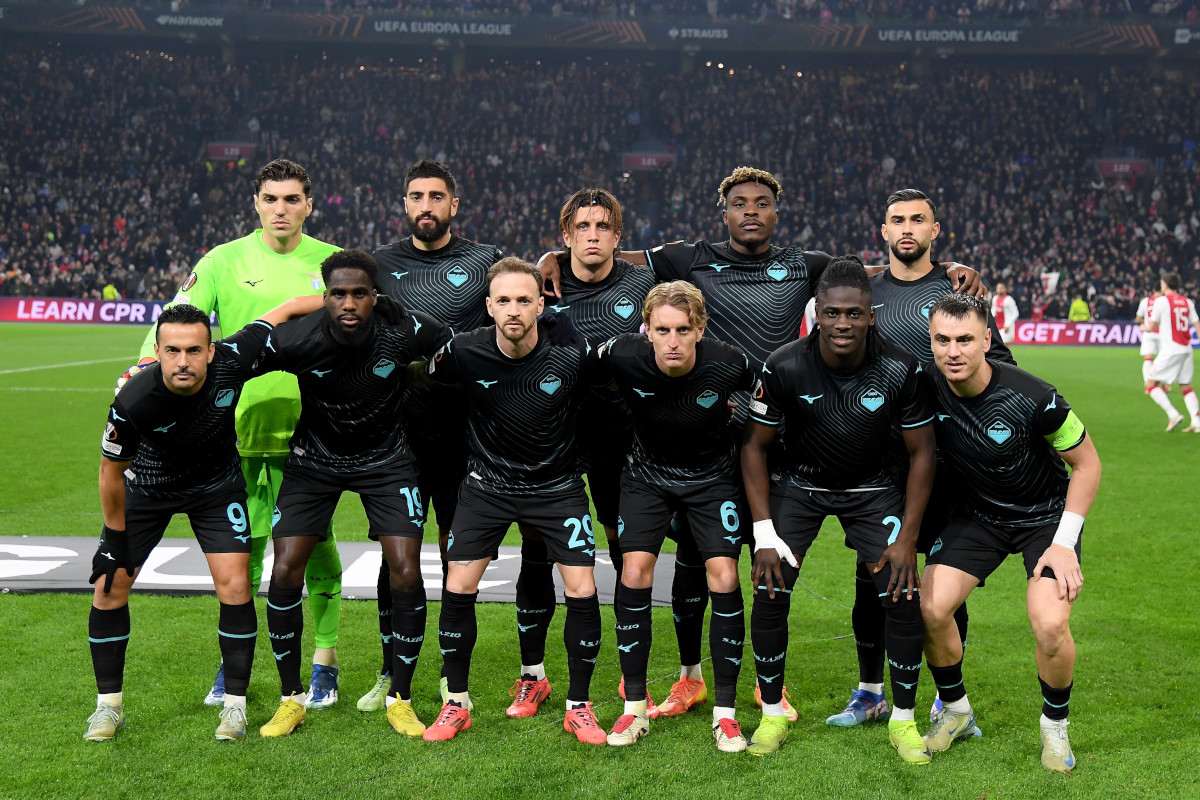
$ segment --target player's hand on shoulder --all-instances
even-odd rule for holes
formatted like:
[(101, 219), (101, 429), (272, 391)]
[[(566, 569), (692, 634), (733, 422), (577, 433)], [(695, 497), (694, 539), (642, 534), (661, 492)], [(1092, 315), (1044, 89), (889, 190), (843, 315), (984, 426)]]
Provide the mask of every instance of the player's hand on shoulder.
[(394, 325), (403, 322), (408, 315), (408, 311), (403, 303), (385, 294), (378, 294), (377, 300), (373, 313), (379, 316), (381, 320), (390, 325)]
[(131, 366), (118, 378), (114, 391), (114, 395), (119, 394), (121, 390), (128, 382), (131, 378), (147, 366), (156, 362), (156, 359), (152, 357), (142, 357), (137, 364)]
[(955, 262), (939, 262), (951, 282), (955, 292), (967, 294), (971, 296), (986, 300), (989, 294), (987, 288), (983, 283), (977, 270), (966, 265)]
[(1051, 544), (1042, 555), (1035, 566), (1032, 577), (1036, 580), (1042, 579), (1043, 571), (1047, 568), (1052, 569), (1057, 586), (1059, 598), (1073, 602), (1080, 593), (1083, 582), (1081, 567), (1074, 549), (1058, 544)]
[(546, 330), (552, 344), (557, 347), (569, 347), (579, 343), (580, 337), (569, 316), (562, 312), (547, 311), (537, 318)]
[(126, 530), (114, 530), (105, 525), (102, 530), (102, 536), (92, 562), (93, 570), (88, 582), (93, 584), (103, 575), (105, 579), (103, 589), (104, 594), (109, 594), (118, 569), (124, 568), (129, 576), (133, 578), (134, 568), (129, 548)]
[(544, 284), (543, 293), (546, 297), (561, 298), (561, 292), (559, 288), (561, 273), (559, 257), (566, 254), (562, 252), (550, 251), (540, 257), (536, 265), (543, 278)]

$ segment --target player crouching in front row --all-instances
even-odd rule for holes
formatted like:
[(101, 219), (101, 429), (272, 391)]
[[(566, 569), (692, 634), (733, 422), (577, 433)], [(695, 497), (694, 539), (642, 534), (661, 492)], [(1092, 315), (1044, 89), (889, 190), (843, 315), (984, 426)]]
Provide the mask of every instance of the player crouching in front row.
[(250, 535), (246, 510), (246, 492), (237, 451), (234, 414), (244, 383), (258, 374), (258, 357), (274, 325), (319, 307), (320, 296), (291, 300), (227, 338), (213, 344), (208, 314), (188, 304), (172, 306), (160, 315), (154, 349), (158, 361), (137, 373), (112, 403), (103, 440), (99, 485), (104, 520), (102, 538), (93, 560), (94, 595), (88, 623), (88, 634), (98, 692), (97, 709), (89, 719), (85, 740), (108, 741), (125, 725), (122, 690), (126, 648), (131, 631), (128, 599), (134, 579), (175, 513), (186, 513), (208, 562), (220, 604), (218, 636), (225, 668), (226, 688), (216, 739), (239, 740), (246, 734), (246, 696), (258, 627), (249, 580)]
[[(822, 275), (816, 291), (817, 328), (808, 336), (778, 349), (767, 359), (751, 405), (742, 457), (746, 493), (754, 520), (752, 642), (763, 706), (763, 720), (752, 736), (748, 751), (755, 756), (774, 753), (788, 737), (788, 724), (782, 705), (782, 685), (787, 648), (790, 596), (802, 559), (827, 516), (836, 514), (846, 532), (846, 542), (870, 570), (886, 614), (886, 642), (894, 707), (889, 726), (889, 738), (905, 762), (927, 764), (931, 757), (916, 728), (914, 711), (923, 642), (915, 546), (935, 470), (933, 416), (928, 387), (916, 357), (880, 338), (873, 324), (872, 289), (861, 261), (852, 257), (834, 258)], [(893, 423), (901, 427), (911, 464), (903, 495), (886, 471), (886, 442)], [(767, 452), (781, 423), (788, 425), (781, 458), (768, 474)]]
[(1013, 366), (984, 359), (990, 342), (986, 305), (966, 295), (946, 295), (932, 307), (929, 318), (934, 358), (942, 377), (935, 381), (938, 412), (935, 425), (939, 450), (957, 481), (963, 503), (962, 514), (952, 517), (940, 539), (932, 546), (923, 579), (921, 604), (926, 628), (926, 657), (944, 707), (923, 739), (933, 752), (947, 749), (955, 739), (971, 735), (975, 722), (962, 677), (962, 646), (953, 617), (954, 610), (1011, 554), (1021, 553), (1028, 577), (1027, 610), (1036, 641), (1036, 660), (1043, 699), (1041, 723), (1042, 762), (1050, 771), (1069, 772), (1076, 764), (1065, 732), (1076, 656), (1068, 618), (1083, 581), (1079, 560), (1081, 529), (1098, 489), (1101, 471), (1100, 459), (1082, 423), (1053, 386)]

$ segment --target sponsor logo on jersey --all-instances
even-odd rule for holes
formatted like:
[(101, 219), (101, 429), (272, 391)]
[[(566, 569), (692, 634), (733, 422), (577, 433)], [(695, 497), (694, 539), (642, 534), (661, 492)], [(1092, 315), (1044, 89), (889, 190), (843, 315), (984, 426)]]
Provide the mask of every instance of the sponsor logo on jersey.
[(539, 387), (542, 391), (549, 395), (554, 395), (562, 385), (561, 378), (551, 373), (540, 382)]
[(951, 417), (949, 416), (951, 415), (938, 413), (937, 415), (938, 421), (943, 421)]
[(445, 277), (451, 284), (457, 288), (462, 286), (469, 280), (469, 276), (462, 267), (455, 265), (447, 271)]
[(198, 277), (195, 272), (191, 272), (178, 289), (180, 293), (187, 292), (196, 284)]
[(168, 433), (170, 428), (177, 424), (176, 422), (172, 422), (165, 425), (154, 429), (155, 432)]
[(377, 376), (381, 378), (386, 378), (392, 374), (396, 366), (392, 360), (386, 358), (381, 360), (372, 368), (372, 372)]
[(798, 395), (799, 399), (806, 401), (810, 405), (814, 404), (816, 400), (823, 398), (823, 394), (818, 395)]
[(478, 383), (486, 389), (490, 388), (490, 387), (495, 384), (499, 382), (495, 380), (490, 381), (481, 379), (476, 381)]
[(884, 397), (877, 389), (869, 389), (860, 399), (860, 403), (871, 412), (878, 410), (884, 404)]
[(656, 393), (652, 392), (647, 392), (634, 387), (633, 390), (636, 393), (643, 399), (647, 397), (652, 396)]
[(885, 303), (881, 303), (877, 304), (873, 304), (871, 309), (877, 309), (883, 307), (884, 307)]
[(315, 375), (319, 378), (323, 377), (331, 372), (331, 370), (311, 370), (311, 373)]
[(991, 424), (987, 430), (987, 436), (998, 444), (1002, 444), (1010, 438), (1012, 434), (1011, 430), (1002, 420), (997, 420)]
[(718, 273), (722, 270), (728, 268), (731, 264), (711, 263), (707, 265)]
[(248, 280), (242, 282), (253, 288), (265, 279), (260, 279), (256, 281)]
[(232, 403), (236, 394), (235, 390), (231, 389), (223, 389), (218, 392), (214, 401), (214, 406), (221, 408), (229, 407)]
[(392, 271), (390, 274), (397, 280), (410, 273), (406, 271), (402, 272)]
[(629, 319), (635, 311), (636, 307), (634, 303), (623, 295), (614, 305), (613, 310), (623, 319)]
[(240, 352), (236, 343), (230, 342), (221, 342), (226, 346), (234, 352), (235, 354), (240, 355)]
[(773, 262), (767, 270), (767, 275), (776, 281), (782, 281), (789, 275), (787, 268), (777, 262)]
[(939, 537), (933, 544), (930, 549), (929, 554), (931, 556), (937, 552), (942, 548), (943, 544), (942, 539)]
[(570, 308), (569, 304), (564, 305), (554, 305), (550, 306), (551, 310), (555, 311), (556, 313), (560, 313)]
[(712, 407), (719, 399), (719, 395), (711, 390), (706, 390), (695, 398), (696, 403), (707, 409)]
[(767, 405), (757, 400), (752, 400), (750, 403), (750, 409), (752, 413), (763, 415), (767, 413)]

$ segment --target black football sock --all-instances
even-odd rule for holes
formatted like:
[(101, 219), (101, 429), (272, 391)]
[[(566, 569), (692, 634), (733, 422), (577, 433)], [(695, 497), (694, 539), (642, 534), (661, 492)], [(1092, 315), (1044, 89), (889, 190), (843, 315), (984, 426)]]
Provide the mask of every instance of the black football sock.
[[(911, 600), (901, 594), (899, 602), (893, 600), (890, 594), (877, 598), (876, 602), (886, 615), (885, 638), (893, 706), (902, 709), (914, 709), (922, 660), (924, 643), (924, 623), (920, 608), (920, 593), (914, 593)], [(881, 571), (873, 575), (877, 595), (885, 595), (891, 575), (891, 566), (886, 564)]]
[(219, 612), (218, 639), (224, 667), (225, 687), (227, 695), (246, 696), (248, 688), (258, 629), (255, 607), (252, 600), (243, 604), (233, 605), (221, 603)]
[(967, 644), (967, 637), (969, 617), (966, 601), (954, 612), (954, 620), (957, 627), (964, 652)]
[(386, 558), (382, 559), (377, 581), (377, 601), (378, 623), (381, 645), (382, 657), (380, 673), (385, 675), (392, 674), (393, 652), (392, 638), (393, 634), (393, 626), (392, 617), (394, 600), (392, 596), (390, 584), (390, 569)]
[(790, 587), (794, 585), (799, 571), (783, 561), (781, 565), (784, 578), (784, 588), (776, 587), (774, 591), (775, 597), (770, 599), (765, 588), (758, 588), (752, 604), (751, 627), (752, 647), (763, 704), (782, 702), (782, 693), (788, 643), (788, 618), (791, 596)]
[(270, 640), (281, 682), (281, 696), (287, 696), (303, 693), (304, 687), (301, 678), (301, 647), (303, 627), (302, 587), (282, 588), (274, 582), (269, 585), (267, 601), (267, 622)]
[(955, 664), (944, 667), (937, 667), (930, 664), (929, 668), (940, 698), (944, 704), (956, 701), (964, 697), (966, 693), (962, 672), (962, 659)]
[(412, 679), (422, 647), (427, 618), (427, 605), (425, 591), (405, 591), (390, 589), (392, 606), (391, 621), (393, 626), (391, 647), (393, 655), (391, 670), (392, 679), (388, 694), (410, 700)]
[(527, 538), (522, 541), (520, 570), (516, 584), (516, 611), (519, 647), (522, 665), (536, 665), (544, 662), (547, 637), (550, 623), (555, 613), (556, 593), (553, 581), (553, 562), (549, 561), (544, 542)]
[(701, 660), (701, 648), (704, 617), (708, 601), (707, 572), (702, 558), (689, 532), (686, 536), (681, 535), (676, 556), (676, 563), (671, 592), (672, 608), (681, 665), (698, 665)]
[(1064, 688), (1056, 688), (1049, 686), (1039, 674), (1039, 683), (1042, 691), (1043, 703), (1042, 711), (1043, 715), (1052, 720), (1062, 720), (1067, 718), (1069, 714), (1069, 705), (1073, 682)]
[(129, 608), (127, 604), (117, 609), (101, 610), (92, 605), (88, 621), (88, 636), (98, 693), (109, 694), (122, 691), (125, 656), (131, 629)]
[(601, 637), (601, 618), (598, 596), (594, 594), (585, 598), (566, 597), (567, 612), (564, 627), (564, 640), (568, 661), (569, 685), (566, 698), (567, 702), (583, 703), (589, 699), (590, 684), (600, 649)]
[(715, 706), (730, 707), (735, 706), (736, 690), (744, 649), (745, 624), (743, 599), (740, 591), (722, 593), (710, 591), (712, 609), (710, 619), (709, 642), (713, 665), (715, 693), (714, 698)]
[(460, 594), (443, 590), (438, 634), (443, 663), (442, 675), (448, 679), (448, 691), (456, 693), (468, 691), (468, 679), (472, 652), (477, 638), (477, 623), (475, 607), (478, 593)]
[(615, 608), (616, 618), (616, 633), (621, 671), (625, 681), (625, 696), (628, 700), (636, 701), (646, 698), (647, 669), (652, 637), (652, 623), (651, 608), (652, 588), (632, 589), (618, 584)]
[(876, 583), (865, 563), (859, 563), (855, 576), (855, 597), (852, 612), (852, 627), (858, 662), (860, 683), (881, 684), (884, 680), (885, 612), (880, 600)]

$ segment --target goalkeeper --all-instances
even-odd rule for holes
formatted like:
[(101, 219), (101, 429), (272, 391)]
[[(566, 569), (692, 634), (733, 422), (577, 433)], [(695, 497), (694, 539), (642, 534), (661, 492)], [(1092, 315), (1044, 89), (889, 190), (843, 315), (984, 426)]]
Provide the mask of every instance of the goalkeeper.
[[(304, 221), (312, 212), (311, 182), (307, 173), (299, 164), (278, 158), (261, 169), (254, 180), (254, 206), (262, 226), (249, 235), (218, 246), (202, 257), (182, 284), (172, 303), (186, 303), (216, 314), (221, 330), (236, 331), (291, 297), (323, 293), (320, 263), (339, 248), (302, 234)], [(270, 543), (273, 517), (289, 441), (300, 414), (300, 398), (296, 377), (276, 372), (248, 382), (236, 410), (236, 428), (239, 451), (248, 494), (247, 508), (251, 531), (250, 580), (252, 596), (259, 591), (265, 551)], [(331, 529), (329, 539), (317, 545), (307, 565), (306, 578), (315, 630), (315, 646), (312, 675), (306, 701), (308, 707), (325, 707), (337, 702), (338, 675), (336, 650), (340, 609), (342, 566)], [(142, 348), (139, 364), (123, 376), (120, 385), (145, 364), (152, 363), (155, 331), (152, 327)], [(222, 706), (225, 692), (223, 665), (205, 701), (206, 705)]]

